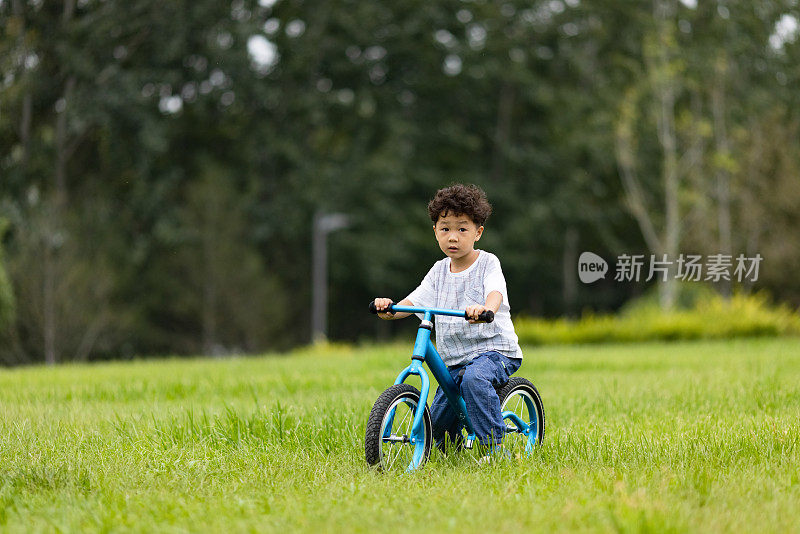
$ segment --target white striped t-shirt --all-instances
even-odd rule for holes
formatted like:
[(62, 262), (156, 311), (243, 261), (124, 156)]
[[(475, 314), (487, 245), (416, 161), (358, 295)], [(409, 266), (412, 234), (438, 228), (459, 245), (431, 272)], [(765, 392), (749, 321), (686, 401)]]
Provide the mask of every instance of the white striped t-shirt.
[(406, 298), (418, 307), (464, 310), (469, 305), (484, 305), (489, 293), (496, 290), (502, 294), (503, 300), (492, 323), (469, 324), (464, 318), (436, 315), (435, 320), (435, 334), (437, 349), (446, 365), (451, 366), (466, 362), (487, 351), (497, 351), (508, 357), (522, 359), (522, 354), (510, 316), (510, 308), (505, 281), (498, 258), (489, 252), (478, 250), (479, 255), (476, 261), (465, 270), (457, 273), (450, 272), (451, 259), (447, 257), (435, 263), (419, 286)]

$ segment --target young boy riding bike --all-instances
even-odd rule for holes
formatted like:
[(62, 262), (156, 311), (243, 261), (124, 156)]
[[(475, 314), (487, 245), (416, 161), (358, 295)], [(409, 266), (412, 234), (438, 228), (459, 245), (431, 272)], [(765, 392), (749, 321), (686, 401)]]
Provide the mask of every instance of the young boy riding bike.
[[(460, 389), (477, 438), (482, 445), (493, 450), (498, 450), (505, 432), (505, 424), (502, 419), (500, 400), (495, 389), (508, 381), (510, 376), (520, 368), (522, 355), (510, 316), (510, 309), (505, 281), (498, 258), (491, 253), (473, 248), (484, 232), (484, 224), (492, 210), (484, 191), (477, 186), (457, 184), (438, 191), (427, 206), (438, 245), (446, 257), (435, 263), (417, 288), (397, 305), (433, 308), (464, 309), (471, 319), (467, 322), (456, 317), (437, 315), (435, 319), (435, 331), (437, 348), (452, 377)], [(440, 386), (437, 390), (430, 411), (434, 437), (437, 447), (444, 450), (445, 436), (458, 446), (462, 442), (461, 425)], [(376, 298), (374, 302), (381, 318), (387, 320), (407, 317), (410, 313), (399, 312), (391, 313), (380, 312), (393, 303), (390, 298)], [(485, 310), (491, 310), (496, 315), (493, 323), (478, 323), (478, 315)]]

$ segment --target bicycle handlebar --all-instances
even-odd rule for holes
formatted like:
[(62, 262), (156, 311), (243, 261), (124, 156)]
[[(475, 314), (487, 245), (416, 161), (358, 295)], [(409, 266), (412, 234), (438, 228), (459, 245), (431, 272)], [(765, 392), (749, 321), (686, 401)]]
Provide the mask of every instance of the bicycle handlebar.
[[(369, 302), (369, 309), (370, 313), (374, 314), (378, 314), (379, 312), (375, 304), (374, 300)], [(392, 309), (395, 303), (393, 302), (385, 309), (380, 311), (380, 313), (389, 313), (393, 315), (396, 312)]]
[[(380, 312), (393, 314), (397, 312), (418, 313), (422, 313), (429, 312), (433, 315), (443, 315), (461, 317), (467, 320), (471, 319), (467, 316), (465, 311), (428, 308), (423, 308), (404, 306), (400, 306), (392, 302), (387, 308)], [(494, 313), (490, 310), (486, 310), (477, 316), (479, 322), (491, 323), (494, 319)], [(369, 305), (369, 311), (374, 314), (379, 313), (373, 300)]]

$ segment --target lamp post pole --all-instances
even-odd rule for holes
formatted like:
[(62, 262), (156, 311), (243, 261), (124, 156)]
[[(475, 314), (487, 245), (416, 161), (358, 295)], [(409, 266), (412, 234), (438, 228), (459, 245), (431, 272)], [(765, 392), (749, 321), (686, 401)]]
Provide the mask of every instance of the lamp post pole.
[(344, 214), (340, 213), (325, 214), (321, 212), (317, 212), (314, 217), (312, 233), (312, 296), (311, 325), (312, 343), (321, 342), (327, 339), (327, 296), (328, 291), (327, 282), (327, 237), (329, 233), (347, 227), (350, 219)]

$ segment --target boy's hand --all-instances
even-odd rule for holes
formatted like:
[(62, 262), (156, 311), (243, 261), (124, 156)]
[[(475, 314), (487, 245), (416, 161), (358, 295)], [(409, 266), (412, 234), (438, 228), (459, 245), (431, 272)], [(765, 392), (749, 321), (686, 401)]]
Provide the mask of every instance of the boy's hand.
[(388, 307), (394, 302), (388, 298), (376, 298), (374, 301), (376, 309), (378, 310), (378, 317), (387, 320), (394, 319), (394, 313), (380, 312)]
[(478, 317), (481, 313), (490, 309), (485, 306), (481, 305), (470, 305), (465, 310), (468, 317), (469, 317), (468, 322), (471, 324), (481, 323), (484, 321), (478, 321)]

